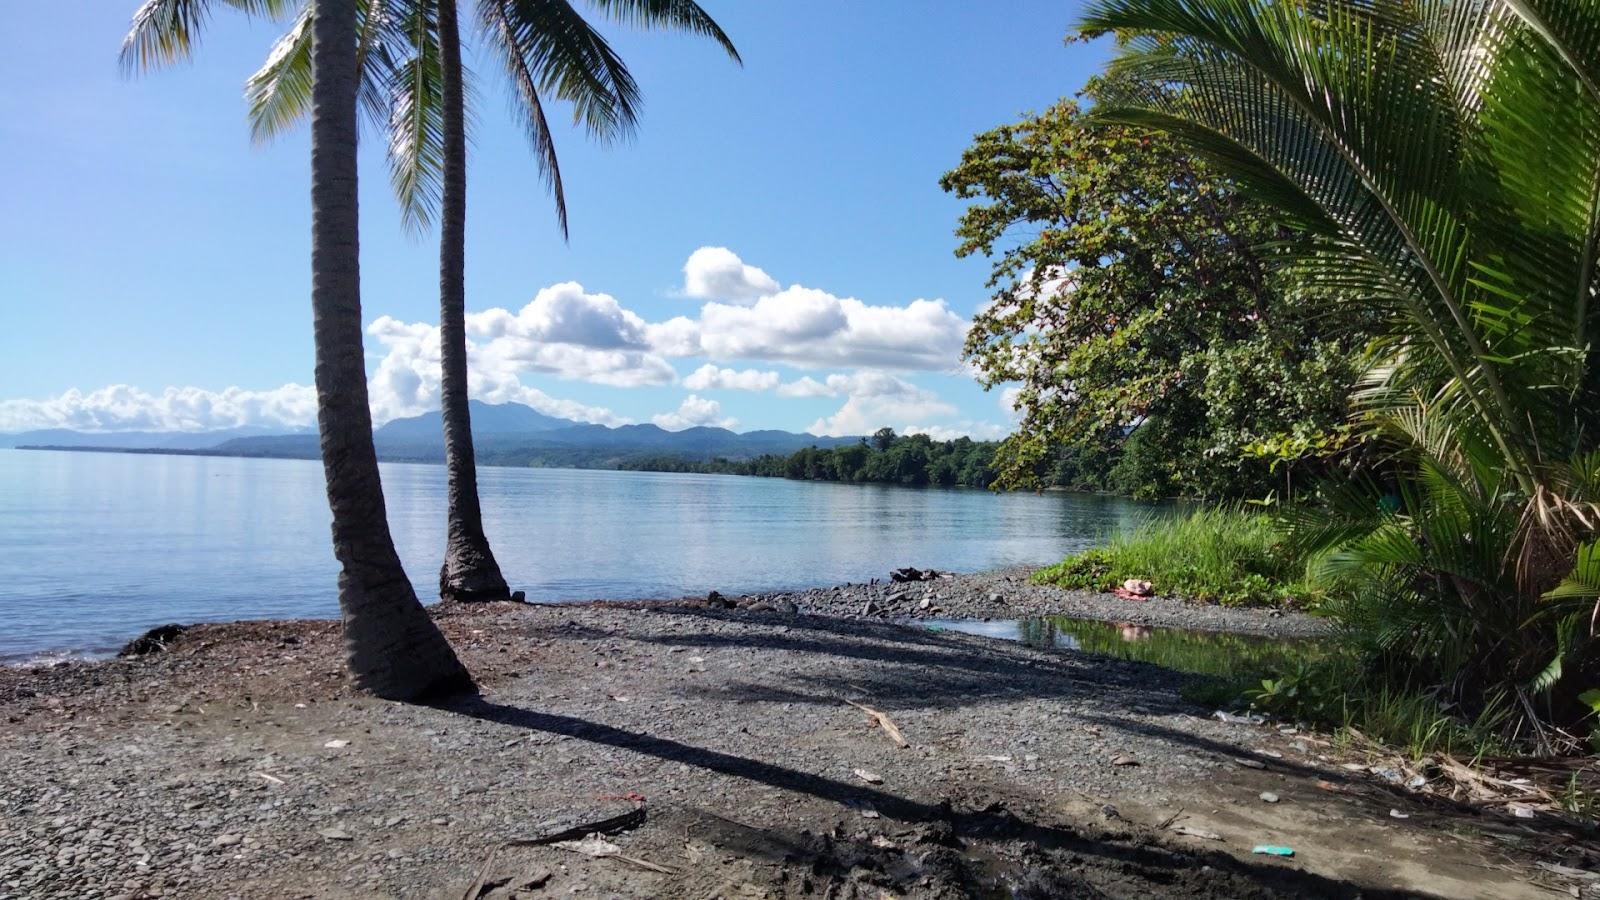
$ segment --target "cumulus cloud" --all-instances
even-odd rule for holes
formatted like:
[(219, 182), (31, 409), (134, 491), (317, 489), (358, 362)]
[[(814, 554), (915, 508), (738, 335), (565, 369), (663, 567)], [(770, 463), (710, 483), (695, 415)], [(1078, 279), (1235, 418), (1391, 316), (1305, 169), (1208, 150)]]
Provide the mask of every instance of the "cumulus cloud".
[(839, 391), (809, 376), (804, 376), (792, 382), (781, 384), (777, 389), (778, 395), (785, 397), (800, 398), (838, 396)]
[(760, 269), (750, 266), (724, 247), (701, 247), (686, 262), (684, 295), (712, 301), (703, 304), (697, 320), (682, 316), (644, 328), (649, 347), (663, 356), (705, 356), (715, 360), (764, 360), (811, 367), (856, 366), (902, 370), (956, 371), (968, 322), (950, 310), (943, 300), (916, 299), (903, 306), (879, 306), (798, 284), (783, 289)]
[(724, 300), (738, 303), (751, 301), (779, 290), (779, 284), (761, 269), (744, 263), (736, 254), (726, 248), (706, 246), (695, 250), (688, 259), (683, 268), (685, 278), (683, 292), (686, 297), (701, 299)]
[(648, 343), (656, 352), (669, 357), (687, 357), (700, 355), (700, 329), (696, 321), (683, 316), (676, 316), (661, 323), (647, 324), (646, 331)]
[[(563, 344), (539, 345), (505, 318), (493, 317), (491, 329), (475, 330), (472, 314), (468, 316), (468, 334), (496, 334), (484, 343), (468, 339), (469, 396), (489, 402), (521, 402), (549, 415), (602, 424), (618, 424), (623, 421), (608, 409), (558, 399), (520, 382), (519, 374), (526, 371), (558, 372), (566, 377), (582, 377), (603, 382), (619, 373), (637, 373), (624, 358), (634, 351), (592, 349)], [(370, 401), (376, 421), (416, 415), (440, 406), (440, 334), (438, 326), (425, 323), (404, 323), (386, 316), (375, 321), (367, 331), (387, 351), (369, 380)], [(658, 362), (668, 370), (667, 381), (676, 376), (664, 360)]]
[(636, 314), (626, 309), (612, 296), (602, 293), (588, 293), (577, 282), (564, 282), (540, 290), (531, 302), (514, 314), (500, 307), (466, 315), (468, 335), (485, 340), (514, 339), (547, 343), (557, 343), (597, 349), (647, 349), (646, 322)]
[(994, 423), (970, 421), (964, 421), (950, 425), (911, 425), (900, 429), (903, 434), (925, 434), (934, 440), (943, 441), (953, 440), (962, 437), (967, 437), (977, 440), (997, 440), (1006, 436), (1009, 432), (1005, 427)]
[[(543, 289), (518, 312), (497, 308), (466, 314), (470, 393), (494, 402), (521, 401), (548, 414), (611, 425), (621, 420), (608, 410), (559, 400), (522, 384), (519, 375), (533, 373), (618, 387), (669, 384), (677, 380), (676, 370), (652, 348), (652, 326), (607, 294), (586, 292), (580, 283), (566, 282)], [(368, 326), (368, 334), (386, 350), (371, 380), (374, 415), (381, 419), (412, 415), (438, 406), (440, 339), (439, 326), (429, 323), (407, 323), (384, 315)]]
[(708, 362), (692, 373), (683, 380), (683, 385), (692, 390), (710, 390), (715, 389), (759, 392), (770, 390), (778, 386), (781, 379), (777, 372), (749, 369), (741, 371), (729, 368), (721, 368)]
[(757, 359), (809, 366), (858, 365), (889, 369), (950, 371), (957, 367), (967, 324), (941, 300), (916, 299), (905, 306), (873, 306), (853, 298), (842, 298), (817, 289), (794, 286), (745, 306), (709, 302), (702, 307), (698, 328), (699, 350), (712, 359)]
[(677, 410), (652, 416), (652, 421), (661, 428), (671, 431), (676, 431), (697, 426), (714, 426), (731, 429), (737, 425), (737, 419), (722, 417), (720, 403), (691, 394), (682, 401)]
[[(678, 383), (672, 359), (699, 357), (700, 367), (682, 381), (689, 391), (773, 391), (786, 398), (843, 397), (844, 405), (835, 415), (818, 420), (812, 428), (833, 434), (946, 419), (953, 409), (932, 393), (887, 372), (931, 371), (957, 374), (967, 323), (941, 300), (917, 299), (903, 305), (876, 305), (797, 284), (786, 288), (724, 247), (701, 247), (684, 264), (684, 295), (705, 300), (698, 313), (650, 323), (611, 296), (569, 281), (543, 288), (521, 309), (493, 308), (466, 314), (471, 396), (493, 402), (523, 402), (551, 415), (612, 425), (625, 421), (608, 409), (562, 400), (522, 383), (522, 376), (544, 375), (622, 388)], [(85, 430), (194, 430), (252, 424), (296, 426), (314, 421), (314, 394), (309, 386), (288, 385), (275, 390), (171, 388), (156, 396), (124, 385), (37, 401), (0, 401), (0, 429), (67, 427)], [(379, 422), (438, 408), (440, 334), (437, 325), (382, 316), (367, 329), (377, 361), (369, 383), (374, 416)], [(682, 426), (723, 421), (715, 402), (692, 394), (683, 407), (658, 417)], [(729, 365), (734, 359), (778, 363), (803, 369), (857, 369), (854, 375), (803, 376), (786, 384), (775, 371)]]
[(956, 408), (942, 400), (934, 393), (895, 376), (881, 371), (862, 371), (849, 375), (829, 375), (824, 382), (810, 382), (827, 392), (821, 395), (845, 396), (845, 403), (833, 415), (817, 419), (808, 429), (811, 433), (833, 436), (865, 434), (886, 426), (904, 431), (911, 427), (908, 423), (944, 418), (956, 413)]
[(314, 388), (305, 385), (287, 384), (276, 389), (259, 391), (230, 387), (218, 392), (195, 387), (169, 387), (157, 395), (128, 385), (113, 385), (87, 392), (73, 389), (46, 400), (0, 400), (0, 432), (53, 428), (64, 428), (90, 432), (142, 430), (147, 431), (202, 431), (256, 425), (299, 427), (315, 423), (316, 406)]

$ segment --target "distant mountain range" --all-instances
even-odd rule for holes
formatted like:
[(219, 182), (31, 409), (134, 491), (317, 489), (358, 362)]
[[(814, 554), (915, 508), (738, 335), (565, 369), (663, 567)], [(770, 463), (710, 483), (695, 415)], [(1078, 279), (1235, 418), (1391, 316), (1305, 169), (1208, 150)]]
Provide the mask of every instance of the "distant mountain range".
[[(830, 447), (860, 440), (856, 437), (825, 437), (772, 430), (737, 433), (724, 428), (698, 427), (672, 432), (651, 424), (610, 427), (548, 416), (520, 403), (494, 404), (471, 401), (474, 441), (479, 461), (486, 464), (612, 466), (634, 457), (669, 456), (692, 460), (744, 459), (766, 454), (790, 454), (807, 447)], [(319, 438), (311, 428), (281, 434), (257, 427), (193, 433), (134, 432), (90, 433), (57, 428), (0, 436), (0, 446), (189, 453), (208, 455), (288, 458), (317, 458)], [(434, 412), (391, 421), (374, 431), (374, 440), (381, 460), (439, 463), (444, 458), (441, 413)]]

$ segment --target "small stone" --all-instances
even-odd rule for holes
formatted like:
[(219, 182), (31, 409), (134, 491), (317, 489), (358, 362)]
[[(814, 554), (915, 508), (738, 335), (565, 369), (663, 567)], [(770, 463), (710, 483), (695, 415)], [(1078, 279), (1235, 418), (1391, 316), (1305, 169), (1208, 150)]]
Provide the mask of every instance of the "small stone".
[(1267, 803), (1278, 803), (1280, 799), (1277, 794), (1270, 792), (1262, 792), (1258, 798)]
[(873, 772), (863, 769), (858, 768), (853, 770), (856, 776), (866, 783), (875, 785), (883, 783), (883, 778), (879, 775)]
[(1112, 766), (1136, 766), (1140, 765), (1139, 761), (1133, 757), (1128, 755), (1118, 755), (1111, 760)]
[(337, 841), (350, 841), (354, 839), (351, 835), (339, 828), (326, 828), (324, 829), (319, 829), (317, 833), (326, 839)]
[(213, 842), (213, 845), (217, 847), (231, 847), (242, 843), (242, 835), (229, 833), (218, 836)]

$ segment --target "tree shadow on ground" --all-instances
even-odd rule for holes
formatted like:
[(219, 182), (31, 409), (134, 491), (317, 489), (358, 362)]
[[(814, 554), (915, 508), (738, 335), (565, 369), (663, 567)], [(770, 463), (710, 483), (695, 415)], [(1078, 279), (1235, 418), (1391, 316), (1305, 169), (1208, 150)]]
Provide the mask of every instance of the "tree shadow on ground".
[[(609, 633), (583, 627), (581, 639), (615, 638), (697, 650), (746, 649), (855, 660), (877, 665), (871, 673), (792, 673), (791, 680), (807, 685), (802, 689), (744, 682), (725, 682), (699, 693), (737, 702), (835, 704), (843, 697), (866, 698), (888, 706), (954, 707), (994, 700), (1064, 699), (1161, 715), (1196, 712), (1197, 708), (1178, 697), (1179, 688), (1196, 677), (1149, 664), (1073, 652), (1036, 649), (1019, 643), (964, 635), (936, 633), (895, 623), (816, 616), (757, 615), (683, 606), (655, 609), (664, 621), (702, 619), (748, 626), (737, 631), (708, 630), (643, 632), (639, 629)], [(569, 626), (531, 626), (526, 634), (548, 640), (572, 637)]]
[[(1234, 895), (1245, 887), (1256, 895), (1294, 897), (1410, 897), (1414, 894), (1361, 885), (1290, 868), (1242, 860), (1224, 852), (1169, 849), (1153, 839), (1136, 837), (1125, 832), (1095, 835), (1075, 827), (1029, 820), (998, 804), (974, 810), (959, 809), (948, 802), (930, 803), (878, 788), (848, 783), (816, 774), (575, 717), (534, 711), (470, 696), (438, 707), (448, 712), (506, 726), (607, 746), (658, 760), (682, 764), (859, 809), (869, 806), (881, 815), (905, 823), (947, 823), (953, 837), (961, 841), (1023, 846), (1021, 855), (1031, 867), (1040, 865), (1039, 853), (1059, 860), (1063, 873), (1087, 857), (1122, 872), (1136, 871), (1146, 881), (1160, 885), (1191, 877), (1204, 866), (1227, 883), (1217, 885), (1220, 896)], [(793, 841), (778, 840), (771, 850), (776, 855), (794, 854)]]

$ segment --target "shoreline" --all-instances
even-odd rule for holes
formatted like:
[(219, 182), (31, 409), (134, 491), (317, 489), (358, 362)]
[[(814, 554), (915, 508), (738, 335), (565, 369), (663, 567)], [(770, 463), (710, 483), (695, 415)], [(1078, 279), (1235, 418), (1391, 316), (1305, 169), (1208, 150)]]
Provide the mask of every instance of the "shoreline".
[[(1155, 596), (1143, 601), (1127, 601), (1108, 593), (1071, 590), (1031, 584), (1027, 576), (1036, 568), (1015, 566), (974, 573), (943, 573), (936, 580), (900, 583), (883, 581), (731, 595), (726, 599), (737, 608), (754, 608), (759, 611), (794, 609), (802, 614), (888, 621), (929, 619), (1008, 620), (1057, 616), (1145, 626), (1285, 639), (1323, 637), (1333, 633), (1330, 622), (1304, 613), (1264, 608), (1234, 608), (1191, 602), (1173, 596)], [(139, 637), (143, 632), (127, 634), (116, 646), (102, 649), (81, 647), (49, 648), (0, 663), (0, 669), (33, 669), (98, 662), (116, 658), (120, 649)], [(703, 597), (590, 599), (528, 602), (530, 606), (648, 609), (706, 602)], [(218, 627), (294, 622), (338, 622), (337, 617), (298, 619), (252, 618), (149, 623), (152, 628), (167, 624)], [(440, 609), (437, 601), (427, 608)]]
[[(515, 896), (728, 897), (1028, 896), (1357, 897), (1472, 894), (1493, 883), (1499, 897), (1539, 897), (1532, 859), (1568, 838), (1553, 819), (1535, 819), (1525, 848), (1473, 832), (1484, 823), (1422, 796), (1403, 796), (1341, 767), (1333, 749), (1313, 735), (1221, 722), (1180, 695), (1194, 677), (1156, 666), (862, 618), (790, 613), (754, 598), (741, 608), (703, 600), (637, 606), (500, 604), (434, 607), (434, 617), (478, 680), (482, 696), (426, 707), (380, 701), (351, 692), (342, 665), (338, 622), (308, 620), (199, 625), (150, 655), (0, 674), (0, 768), (0, 891), (42, 897), (457, 897), (487, 868), (494, 900)], [(608, 838), (655, 870), (539, 846), (490, 855), (507, 841), (636, 809), (648, 807), (643, 823)], [(900, 748), (853, 703), (890, 715), (910, 746)], [(1264, 841), (1297, 847), (1296, 860), (1264, 860), (1249, 849)], [(1504, 872), (1476, 866), (1486, 853), (1505, 864)]]

